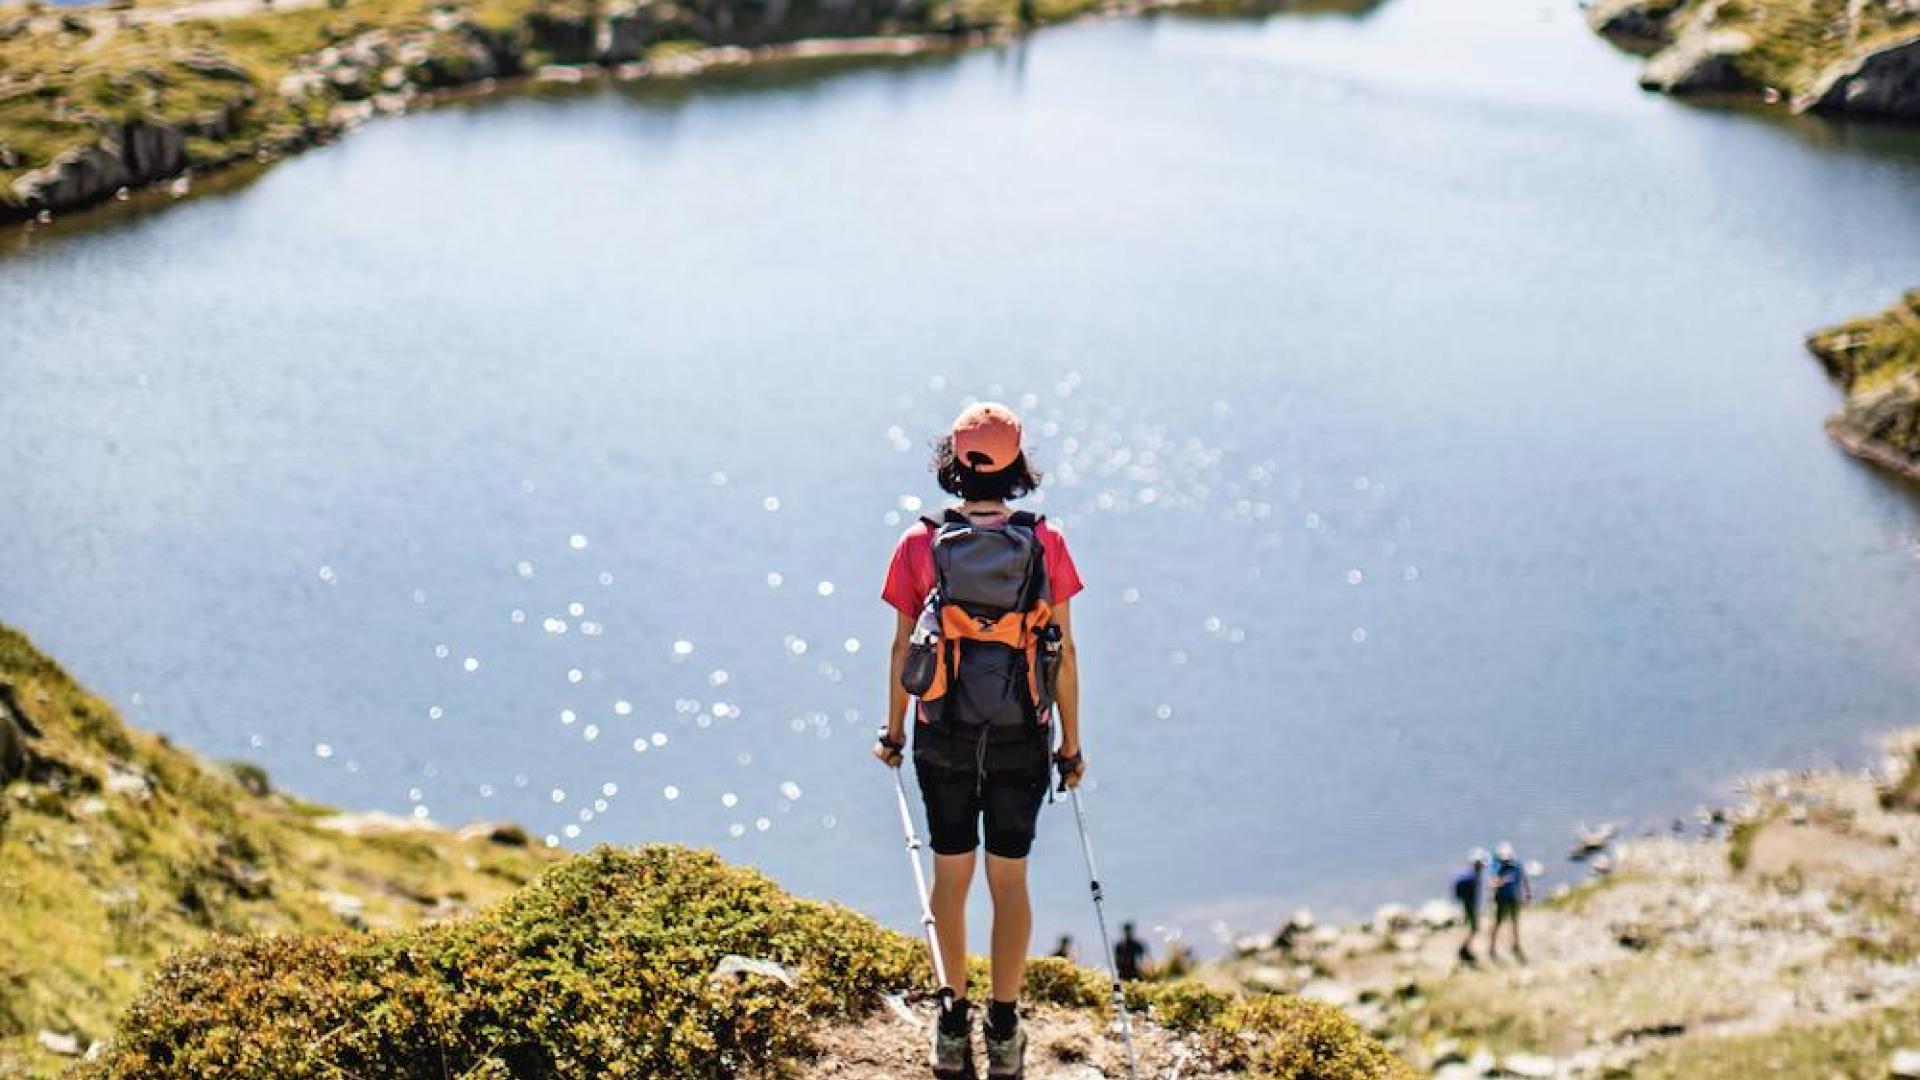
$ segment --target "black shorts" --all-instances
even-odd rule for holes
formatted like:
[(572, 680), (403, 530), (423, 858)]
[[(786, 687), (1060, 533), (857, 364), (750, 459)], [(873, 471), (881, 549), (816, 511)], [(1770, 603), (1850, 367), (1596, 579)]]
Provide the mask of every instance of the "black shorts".
[(1519, 912), (1520, 904), (1518, 898), (1502, 898), (1496, 897), (1495, 904), (1495, 925), (1504, 922), (1517, 920)]
[(924, 800), (933, 851), (941, 855), (966, 855), (980, 846), (980, 821), (984, 816), (987, 853), (1006, 859), (1026, 858), (1034, 840), (1038, 815), (1050, 780), (1048, 728), (1037, 723), (1028, 731), (996, 732), (986, 735), (916, 725), (913, 749), (915, 771)]

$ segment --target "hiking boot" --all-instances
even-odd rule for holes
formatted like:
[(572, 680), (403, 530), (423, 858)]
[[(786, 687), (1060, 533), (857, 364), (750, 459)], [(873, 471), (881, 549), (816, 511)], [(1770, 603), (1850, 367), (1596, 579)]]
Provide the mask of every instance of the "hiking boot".
[(1024, 1074), (1024, 1056), (1027, 1040), (1023, 1025), (1016, 1025), (1006, 1039), (996, 1039), (989, 1027), (985, 1039), (988, 1062), (988, 1080), (1021, 1080)]
[(937, 1015), (932, 1030), (930, 1057), (931, 1069), (937, 1080), (976, 1080), (977, 1074), (974, 1060), (970, 1025), (959, 1034), (946, 1034)]

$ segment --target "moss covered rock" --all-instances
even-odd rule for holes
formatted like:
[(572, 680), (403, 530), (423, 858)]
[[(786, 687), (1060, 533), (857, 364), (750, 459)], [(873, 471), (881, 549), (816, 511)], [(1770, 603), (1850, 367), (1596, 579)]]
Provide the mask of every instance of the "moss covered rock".
[(1622, 47), (1651, 57), (1641, 80), (1643, 87), (1676, 95), (1746, 95), (1789, 105), (1797, 111), (1853, 114), (1920, 122), (1920, 5), (1908, 3), (1864, 3), (1846, 0), (1598, 0), (1587, 9), (1590, 26)]
[(1809, 337), (1808, 346), (1847, 391), (1846, 405), (1828, 423), (1833, 436), (1849, 451), (1908, 476), (1920, 478), (1920, 290), (1914, 290), (1883, 313), (1850, 321)]

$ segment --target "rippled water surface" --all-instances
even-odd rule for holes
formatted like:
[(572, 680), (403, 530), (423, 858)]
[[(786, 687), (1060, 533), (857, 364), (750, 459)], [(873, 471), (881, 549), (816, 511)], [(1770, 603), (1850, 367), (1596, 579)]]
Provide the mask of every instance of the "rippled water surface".
[[(1915, 721), (1920, 695), (1920, 517), (1912, 494), (1835, 452), (1818, 426), (1837, 398), (1798, 343), (1805, 331), (1920, 285), (1920, 146), (1912, 135), (1690, 109), (1633, 90), (1633, 62), (1589, 38), (1567, 6), (1396, 0), (1370, 15), (1114, 21), (1045, 32), (1021, 47), (896, 66), (490, 102), (377, 125), (229, 192), (30, 248), (1, 262), (0, 617), (23, 627), (130, 715), (214, 756), (263, 761), (283, 784), (326, 802), (450, 820), (511, 816), (569, 845), (662, 838), (712, 845), (803, 889), (904, 921), (911, 902), (885, 776), (863, 755), (880, 714), (889, 615), (874, 596), (901, 524), (934, 502), (924, 442), (974, 394), (1023, 407), (1048, 478), (1042, 509), (1065, 524), (1091, 588), (1079, 602), (1095, 822), (1117, 908), (1202, 938), (1213, 918), (1253, 924), (1286, 907), (1435, 894), (1458, 853), (1508, 835), (1551, 858), (1579, 818), (1645, 820), (1687, 810), (1732, 774), (1773, 763), (1860, 758), (1870, 733)], [(1069, 813), (1042, 818), (1039, 932), (1086, 927)]]

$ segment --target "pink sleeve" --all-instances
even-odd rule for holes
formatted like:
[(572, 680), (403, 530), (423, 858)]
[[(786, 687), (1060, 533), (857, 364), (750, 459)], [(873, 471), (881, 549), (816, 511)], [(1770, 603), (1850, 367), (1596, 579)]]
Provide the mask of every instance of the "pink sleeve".
[(881, 594), (883, 600), (903, 615), (912, 618), (919, 614), (933, 585), (932, 551), (929, 532), (923, 523), (916, 523), (902, 534), (891, 559)]
[(1073, 559), (1065, 538), (1052, 523), (1045, 524), (1046, 534), (1043, 538), (1051, 604), (1058, 605), (1066, 603), (1083, 590), (1084, 585)]

